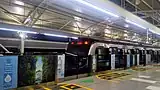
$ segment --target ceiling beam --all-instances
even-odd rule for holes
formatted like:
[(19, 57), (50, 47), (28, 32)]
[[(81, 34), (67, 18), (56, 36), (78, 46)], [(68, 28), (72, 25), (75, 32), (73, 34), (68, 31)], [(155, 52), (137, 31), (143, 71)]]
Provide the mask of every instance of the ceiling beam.
[[(31, 26), (32, 27), (38, 20), (45, 11), (45, 9), (43, 9), (39, 8), (43, 6), (43, 7), (47, 7), (46, 6), (45, 2), (48, 0), (42, 0), (39, 5), (35, 7), (35, 9), (28, 14), (27, 18), (25, 18), (25, 20), (23, 22), (24, 25)], [(34, 19), (35, 18), (37, 19)]]
[(9, 18), (13, 20), (19, 24), (22, 24), (21, 20), (15, 16), (10, 14), (5, 13), (7, 12), (10, 13), (10, 12), (1, 6), (0, 7), (0, 12), (4, 14)]
[[(151, 9), (152, 10), (146, 10), (148, 11), (143, 10), (133, 3), (128, 0), (126, 0), (127, 2), (134, 6), (136, 7), (134, 8), (137, 8), (141, 11), (137, 11), (137, 10), (134, 12), (131, 13), (138, 15), (136, 14), (142, 14), (146, 15), (142, 18), (146, 17), (150, 17), (157, 22), (160, 23), (160, 20), (154, 17), (156, 16), (152, 15), (151, 15), (145, 12), (152, 12), (156, 10), (153, 10), (153, 7), (149, 5), (146, 1), (142, 0), (141, 0), (145, 5)], [(156, 12), (157, 15), (160, 15), (159, 12)], [(155, 23), (153, 22), (149, 22), (153, 24)]]

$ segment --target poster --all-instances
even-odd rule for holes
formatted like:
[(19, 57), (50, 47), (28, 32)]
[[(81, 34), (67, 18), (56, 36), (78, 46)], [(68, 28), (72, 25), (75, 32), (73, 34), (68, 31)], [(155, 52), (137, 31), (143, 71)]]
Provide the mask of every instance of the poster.
[(35, 78), (35, 83), (39, 84), (40, 83), (42, 82), (42, 78), (43, 74), (42, 75), (43, 71), (43, 64), (42, 57), (40, 56), (36, 56), (37, 62), (36, 60), (36, 65)]
[(64, 74), (65, 64), (65, 54), (61, 55), (58, 55), (58, 59), (57, 72), (57, 78), (60, 78), (58, 79), (63, 78), (64, 78)]
[(18, 60), (18, 56), (4, 56), (0, 57), (0, 90), (4, 90), (14, 88), (18, 87), (17, 86), (17, 72)]
[(96, 65), (97, 67), (96, 63), (97, 61), (96, 60), (96, 56), (94, 54), (93, 59), (92, 63), (93, 62), (92, 64), (92, 69), (94, 73), (96, 70)]
[(111, 57), (111, 69), (115, 69), (115, 54), (112, 54)]
[(139, 66), (140, 65), (139, 60), (140, 57), (139, 56), (141, 55), (137, 54), (137, 66)]
[(23, 56), (19, 56), (18, 65), (18, 85), (19, 87), (33, 85), (39, 83), (41, 83), (53, 81), (55, 80), (55, 62), (57, 58), (57, 56), (55, 55), (27, 55)]
[(131, 55), (127, 54), (127, 68), (131, 67), (130, 66), (130, 56)]
[(135, 55), (133, 55), (133, 66), (135, 66)]
[(150, 54), (146, 54), (146, 64), (152, 63), (151, 62), (151, 55)]

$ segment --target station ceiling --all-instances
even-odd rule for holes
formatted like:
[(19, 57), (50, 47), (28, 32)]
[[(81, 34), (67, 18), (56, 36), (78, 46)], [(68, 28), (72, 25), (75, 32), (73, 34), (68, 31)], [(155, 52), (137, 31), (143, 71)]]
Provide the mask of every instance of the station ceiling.
[[(83, 4), (79, 4), (73, 3), (78, 0), (0, 0), (0, 23), (10, 24), (15, 25), (19, 25), (28, 27), (39, 28), (45, 30), (45, 29), (49, 29), (54, 31), (56, 28), (56, 31), (61, 32), (65, 32), (77, 35), (78, 36), (86, 36), (99, 38), (122, 40), (126, 40), (140, 42), (146, 42), (147, 34), (146, 30), (138, 30), (141, 28), (133, 26), (127, 23), (120, 19), (117, 19), (105, 14), (100, 11), (98, 11), (93, 8), (89, 8), (86, 6), (81, 5)], [(160, 26), (159, 23), (160, 22), (159, 15), (159, 10), (160, 6), (158, 0), (110, 0), (115, 3), (136, 15), (157, 26), (158, 27)], [(159, 35), (156, 35), (150, 32), (147, 33), (149, 33), (148, 38), (149, 43), (153, 44), (155, 42), (159, 39)], [(48, 31), (46, 30), (46, 34)]]

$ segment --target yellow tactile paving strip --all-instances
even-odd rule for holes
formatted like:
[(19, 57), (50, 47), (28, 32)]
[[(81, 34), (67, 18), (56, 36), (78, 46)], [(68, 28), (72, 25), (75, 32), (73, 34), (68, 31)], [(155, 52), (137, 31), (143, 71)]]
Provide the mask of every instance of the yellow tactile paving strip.
[[(97, 78), (103, 80), (107, 80), (112, 83), (112, 82), (116, 83), (120, 83), (118, 82), (125, 80), (126, 78), (130, 78), (131, 77), (133, 72), (129, 72), (126, 70), (120, 69), (122, 70), (115, 70), (105, 71), (101, 72), (96, 75)], [(20, 88), (16, 89), (11, 89), (14, 90), (54, 90), (53, 87), (55, 87), (55, 83), (53, 82), (49, 83), (51, 82), (47, 83), (46, 83), (38, 85), (34, 85)], [(92, 90), (94, 89), (90, 89), (90, 88), (75, 84), (69, 84), (61, 83), (57, 85), (60, 87), (60, 90), (70, 90), (79, 89), (88, 90)], [(150, 68), (140, 67), (134, 67), (130, 69), (133, 71), (134, 71), (138, 72), (150, 70)], [(156, 66), (160, 66), (160, 65), (154, 65)]]
[(132, 68), (132, 70), (139, 71), (146, 71), (150, 69), (151, 68)]
[(87, 87), (82, 86), (77, 84), (66, 84), (59, 87), (63, 88), (61, 89), (68, 90), (73, 90), (83, 88), (81, 89), (88, 90), (94, 90)]
[(100, 74), (96, 75), (97, 78), (103, 80), (111, 80), (115, 79), (126, 76), (131, 75), (127, 73), (123, 73), (113, 72), (109, 72), (111, 73)]
[[(58, 85), (59, 89), (62, 90), (73, 90), (77, 89), (90, 90), (94, 90), (87, 87), (76, 84), (69, 84), (61, 83), (59, 84)], [(47, 86), (41, 85), (32, 85), (34, 86), (29, 86), (15, 89), (11, 89), (14, 90), (54, 90), (53, 88)], [(55, 90), (58, 90), (56, 88)]]

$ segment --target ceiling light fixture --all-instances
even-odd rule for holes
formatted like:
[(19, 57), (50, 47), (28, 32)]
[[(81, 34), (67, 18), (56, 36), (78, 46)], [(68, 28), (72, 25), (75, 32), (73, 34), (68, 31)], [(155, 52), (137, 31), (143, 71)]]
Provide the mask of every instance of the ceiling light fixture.
[(128, 37), (128, 34), (124, 34), (124, 37)]
[(91, 35), (91, 31), (90, 30), (86, 30), (85, 33), (89, 35), (90, 33)]
[(109, 15), (114, 16), (112, 17), (117, 17), (118, 19), (119, 16), (115, 14), (103, 9), (91, 4), (92, 3), (89, 3), (83, 0), (74, 0), (80, 3), (88, 6), (100, 11)]
[(78, 39), (78, 37), (70, 37), (73, 39)]
[(19, 37), (20, 37), (24, 39), (28, 37), (26, 33), (19, 32)]
[(60, 35), (54, 34), (45, 33), (43, 34), (47, 36), (60, 37), (65, 38), (69, 38), (69, 37), (64, 35)]
[(111, 31), (108, 29), (106, 29), (104, 30), (106, 34), (111, 34)]
[(78, 37), (71, 37), (63, 35), (54, 34), (44, 33), (44, 35), (49, 36), (57, 37), (66, 38), (78, 39)]
[(137, 26), (144, 29), (148, 29), (134, 22), (127, 19), (125, 19), (126, 22)]
[(124, 27), (128, 28), (130, 26), (127, 24), (125, 24)]
[(20, 0), (15, 0), (15, 2), (13, 3), (20, 5), (24, 5), (24, 2), (18, 1)]
[(26, 31), (13, 29), (4, 28), (0, 28), (0, 30), (7, 31), (20, 32), (26, 33), (37, 34), (37, 32), (31, 31)]

